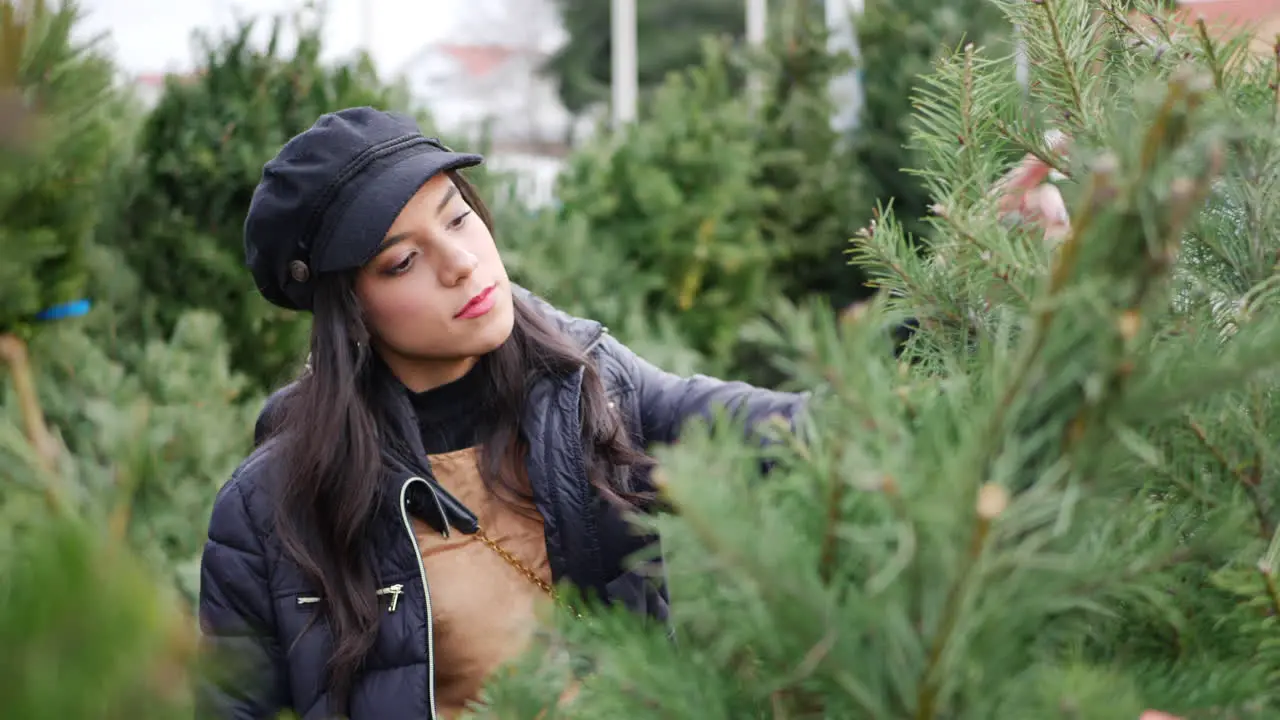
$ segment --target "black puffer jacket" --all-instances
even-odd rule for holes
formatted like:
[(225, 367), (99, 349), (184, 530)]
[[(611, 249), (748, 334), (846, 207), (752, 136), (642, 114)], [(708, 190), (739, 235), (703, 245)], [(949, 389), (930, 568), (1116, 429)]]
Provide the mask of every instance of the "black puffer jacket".
[[(315, 604), (298, 600), (316, 595), (296, 566), (284, 556), (272, 529), (270, 491), (281, 468), (269, 441), (242, 464), (216, 498), (203, 557), (199, 612), (207, 648), (216, 658), (233, 660), (238, 671), (235, 683), (205, 686), (200, 692), (201, 718), (264, 718), (290, 708), (305, 720), (330, 717), (324, 677), (331, 638), (324, 623), (312, 623)], [(553, 575), (605, 600), (657, 618), (666, 618), (665, 588), (653, 588), (636, 573), (623, 571), (623, 560), (641, 547), (617, 512), (597, 500), (587, 480), (581, 454), (578, 406), (582, 370), (566, 377), (545, 377), (532, 386), (527, 403), (528, 471), (536, 504), (545, 521), (546, 544)], [(353, 689), (349, 709), (352, 720), (434, 719), (434, 663), (429, 588), (409, 523), (410, 513), (426, 518), (435, 507), (423, 462), (387, 457), (387, 500), (378, 511), (373, 550), (381, 587), (402, 586), (396, 609), (385, 614), (376, 642)], [(584, 348), (599, 370), (609, 395), (643, 446), (674, 441), (684, 420), (723, 405), (751, 425), (774, 415), (795, 419), (805, 397), (702, 377), (680, 378), (653, 367), (611, 338), (600, 324), (567, 316), (521, 292), (524, 297)], [(418, 438), (408, 398), (399, 393), (386, 399), (396, 407), (409, 437)], [(258, 431), (270, 418), (270, 400)]]

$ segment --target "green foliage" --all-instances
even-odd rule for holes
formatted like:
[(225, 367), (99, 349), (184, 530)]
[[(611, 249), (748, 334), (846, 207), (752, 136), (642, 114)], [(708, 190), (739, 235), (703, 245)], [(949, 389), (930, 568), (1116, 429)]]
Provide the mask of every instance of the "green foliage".
[(553, 210), (530, 211), (503, 193), (501, 178), (491, 178), (494, 182), (493, 204), (498, 242), (509, 277), (565, 312), (597, 320), (609, 328), (611, 333), (648, 360), (673, 373), (707, 372), (708, 360), (685, 342), (671, 317), (649, 313), (644, 300), (661, 289), (661, 280), (652, 273), (642, 273), (616, 243), (601, 242), (580, 217), (562, 217)]
[[(744, 353), (738, 328), (776, 307), (780, 298), (825, 295), (842, 304), (863, 295), (857, 274), (842, 269), (844, 245), (872, 208), (858, 206), (857, 174), (830, 123), (832, 107), (825, 91), (831, 76), (844, 70), (844, 62), (825, 53), (826, 34), (820, 23), (800, 13), (791, 17), (786, 32), (778, 35), (763, 58), (749, 58), (709, 42), (703, 65), (672, 75), (647, 104), (644, 117), (615, 136), (604, 136), (574, 155), (560, 181), (561, 216), (568, 222), (582, 222), (593, 237), (618, 247), (651, 315), (673, 318), (686, 344), (708, 357), (716, 370), (742, 375), (758, 364)], [(762, 92), (754, 96), (740, 92), (741, 79), (749, 68), (760, 74)]]
[[(1189, 717), (1264, 718), (1280, 713), (1279, 516), (1271, 500), (1280, 484), (1271, 430), (1279, 417), (1280, 317), (1273, 309), (1280, 202), (1265, 189), (1280, 179), (1280, 131), (1275, 112), (1275, 58), (1252, 58), (1175, 29), (1142, 39), (1108, 15), (1106, 2), (1008, 0), (1001, 8), (1028, 34), (1032, 84), (1025, 99), (1008, 56), (970, 48), (948, 54), (915, 95), (920, 172), (940, 210), (929, 221), (930, 257), (924, 257), (890, 211), (856, 242), (856, 260), (886, 292), (840, 325), (828, 312), (797, 311), (777, 341), (797, 348), (799, 379), (819, 392), (798, 438), (779, 437), (767, 454), (779, 462), (760, 480), (760, 451), (741, 446), (738, 433), (689, 432), (660, 456), (676, 514), (639, 521), (661, 531), (673, 598), (675, 644), (660, 629), (615, 612), (559, 621), (554, 635), (529, 655), (544, 685), (520, 678), (495, 682), (486, 716), (527, 717), (556, 704), (563, 689), (576, 683), (577, 694), (544, 717), (713, 718), (789, 717), (1134, 719), (1152, 706)], [(1013, 153), (1038, 152), (1062, 167), (1073, 229), (1061, 243), (1047, 243), (1040, 229), (1003, 220), (991, 191)], [(892, 358), (884, 329), (907, 316), (921, 320), (902, 361)], [(1058, 160), (1043, 145), (1050, 128), (1071, 132), (1070, 159)]]
[(35, 720), (138, 718), (156, 720), (190, 717), (188, 681), (196, 638), (195, 624), (174, 601), (173, 594), (98, 526), (45, 514), (15, 545), (0, 548), (0, 572), (6, 580), (0, 595), (0, 642), (6, 650), (0, 657), (0, 713), (7, 717)]
[[(768, 191), (755, 183), (759, 171), (754, 124), (748, 102), (732, 90), (726, 58), (713, 52), (705, 65), (673, 77), (653, 98), (647, 119), (628, 128), (618, 140), (606, 138), (572, 156), (558, 190), (563, 218), (583, 222), (596, 241), (617, 246), (643, 280), (650, 312), (678, 314), (683, 335), (705, 352), (722, 356), (734, 339), (734, 326), (761, 308), (762, 298), (768, 297), (769, 250), (757, 221)], [(689, 107), (703, 109), (690, 115)]]
[(394, 110), (406, 105), (402, 92), (381, 82), (366, 58), (332, 67), (321, 61), (320, 23), (299, 18), (292, 29), (299, 37), (295, 48), (283, 49), (284, 21), (275, 18), (265, 50), (251, 44), (255, 23), (245, 22), (226, 37), (201, 40), (201, 71), (193, 77), (170, 77), (158, 105), (148, 117), (138, 143), (138, 164), (117, 223), (101, 239), (119, 252), (139, 274), (153, 311), (167, 333), (188, 308), (209, 308), (220, 314), (231, 341), (233, 364), (262, 388), (277, 384), (296, 371), (305, 356), (309, 319), (304, 315), (280, 310), (260, 299), (244, 266), (242, 225), (263, 165), (288, 139), (306, 129), (323, 113), (361, 104)]
[[(250, 448), (252, 429), (261, 398), (248, 392), (246, 378), (231, 373), (227, 347), (217, 315), (196, 310), (181, 317), (171, 338), (121, 348), (116, 358), (104, 351), (103, 343), (79, 327), (58, 327), (39, 335), (30, 352), (40, 371), (41, 398), (49, 423), (59, 432), (67, 450), (60, 471), (65, 501), (80, 513), (103, 522), (124, 522), (131, 547), (158, 573), (168, 573), (191, 601), (198, 590), (197, 561), (214, 495)], [(0, 465), (0, 503), (38, 495), (44, 481), (26, 469), (15, 409), (0, 392), (0, 428), (8, 427), (10, 460)]]
[(926, 217), (930, 199), (928, 191), (907, 169), (920, 166), (919, 158), (908, 143), (915, 120), (912, 105), (922, 75), (927, 74), (942, 52), (970, 42), (998, 52), (1009, 37), (1009, 25), (992, 0), (868, 0), (856, 25), (864, 90), (864, 103), (857, 130), (849, 137), (854, 146), (854, 163), (865, 177), (866, 193), (884, 204), (892, 203), (896, 216), (913, 236), (927, 231)]
[(769, 193), (759, 221), (775, 260), (769, 274), (777, 278), (783, 295), (792, 300), (815, 295), (828, 296), (838, 308), (867, 296), (860, 273), (844, 262), (843, 251), (856, 228), (863, 226), (873, 209), (859, 161), (847, 151), (845, 140), (833, 129), (831, 121), (836, 109), (827, 92), (830, 81), (852, 70), (852, 58), (828, 53), (825, 20), (814, 13), (820, 2), (792, 2), (778, 23), (762, 62), (767, 84), (761, 100), (757, 148), (757, 183)]
[(247, 381), (230, 373), (227, 347), (216, 315), (195, 311), (181, 318), (171, 340), (117, 348), (118, 360), (107, 353), (97, 331), (108, 323), (109, 308), (99, 308), (86, 328), (67, 323), (39, 333), (30, 353), (40, 372), (41, 398), (50, 423), (62, 440), (63, 452), (54, 475), (42, 471), (34, 451), (19, 429), (14, 398), (0, 385), (0, 571), (6, 579), (0, 594), (0, 641), (6, 649), (0, 668), (0, 716), (31, 718), (189, 718), (196, 624), (191, 614), (199, 587), (199, 557), (214, 496), (248, 448), (259, 399), (242, 394)]
[[(708, 35), (740, 38), (746, 29), (742, 0), (645, 0), (636, 3), (638, 79), (641, 87), (647, 89), (660, 85), (669, 74), (697, 65), (701, 61), (703, 39)], [(610, 3), (606, 0), (555, 0), (569, 39), (549, 62), (546, 69), (557, 82), (561, 100), (570, 111), (578, 113), (608, 99), (611, 76), (611, 34)]]
[(113, 67), (94, 45), (79, 45), (71, 34), (80, 12), (73, 2), (0, 1), (0, 34), (6, 77), (0, 77), (0, 93), (16, 92), (16, 108), (28, 114), (23, 135), (26, 141), (0, 159), (0, 253), (6, 260), (0, 264), (0, 331), (28, 333), (33, 316), (46, 308), (82, 297), (86, 280), (86, 245), (99, 219), (99, 198), (119, 134), (111, 115), (118, 106), (112, 96)]

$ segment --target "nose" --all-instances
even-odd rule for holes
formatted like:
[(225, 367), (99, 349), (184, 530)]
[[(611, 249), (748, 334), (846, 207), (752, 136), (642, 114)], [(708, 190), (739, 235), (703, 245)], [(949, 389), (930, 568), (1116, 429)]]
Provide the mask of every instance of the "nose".
[(454, 287), (467, 278), (475, 271), (479, 264), (479, 258), (460, 244), (454, 243), (448, 246), (444, 259), (440, 266), (440, 282), (446, 287)]

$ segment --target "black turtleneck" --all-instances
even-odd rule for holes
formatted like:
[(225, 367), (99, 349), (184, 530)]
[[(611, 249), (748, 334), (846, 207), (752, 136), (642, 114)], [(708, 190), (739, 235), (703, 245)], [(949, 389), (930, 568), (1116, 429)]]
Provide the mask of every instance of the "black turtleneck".
[(450, 383), (419, 393), (409, 393), (410, 401), (417, 416), (419, 428), (425, 450), (429, 454), (440, 454), (469, 448), (476, 444), (485, 403), (486, 384), (481, 363), (477, 363), (466, 375)]

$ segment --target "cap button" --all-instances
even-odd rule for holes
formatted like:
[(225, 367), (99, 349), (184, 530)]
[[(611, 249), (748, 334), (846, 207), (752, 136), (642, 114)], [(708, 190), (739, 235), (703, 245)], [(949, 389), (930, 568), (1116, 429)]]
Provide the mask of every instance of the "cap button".
[(293, 280), (299, 283), (304, 283), (308, 281), (310, 276), (310, 272), (306, 263), (300, 260), (292, 260), (289, 265), (290, 274)]

